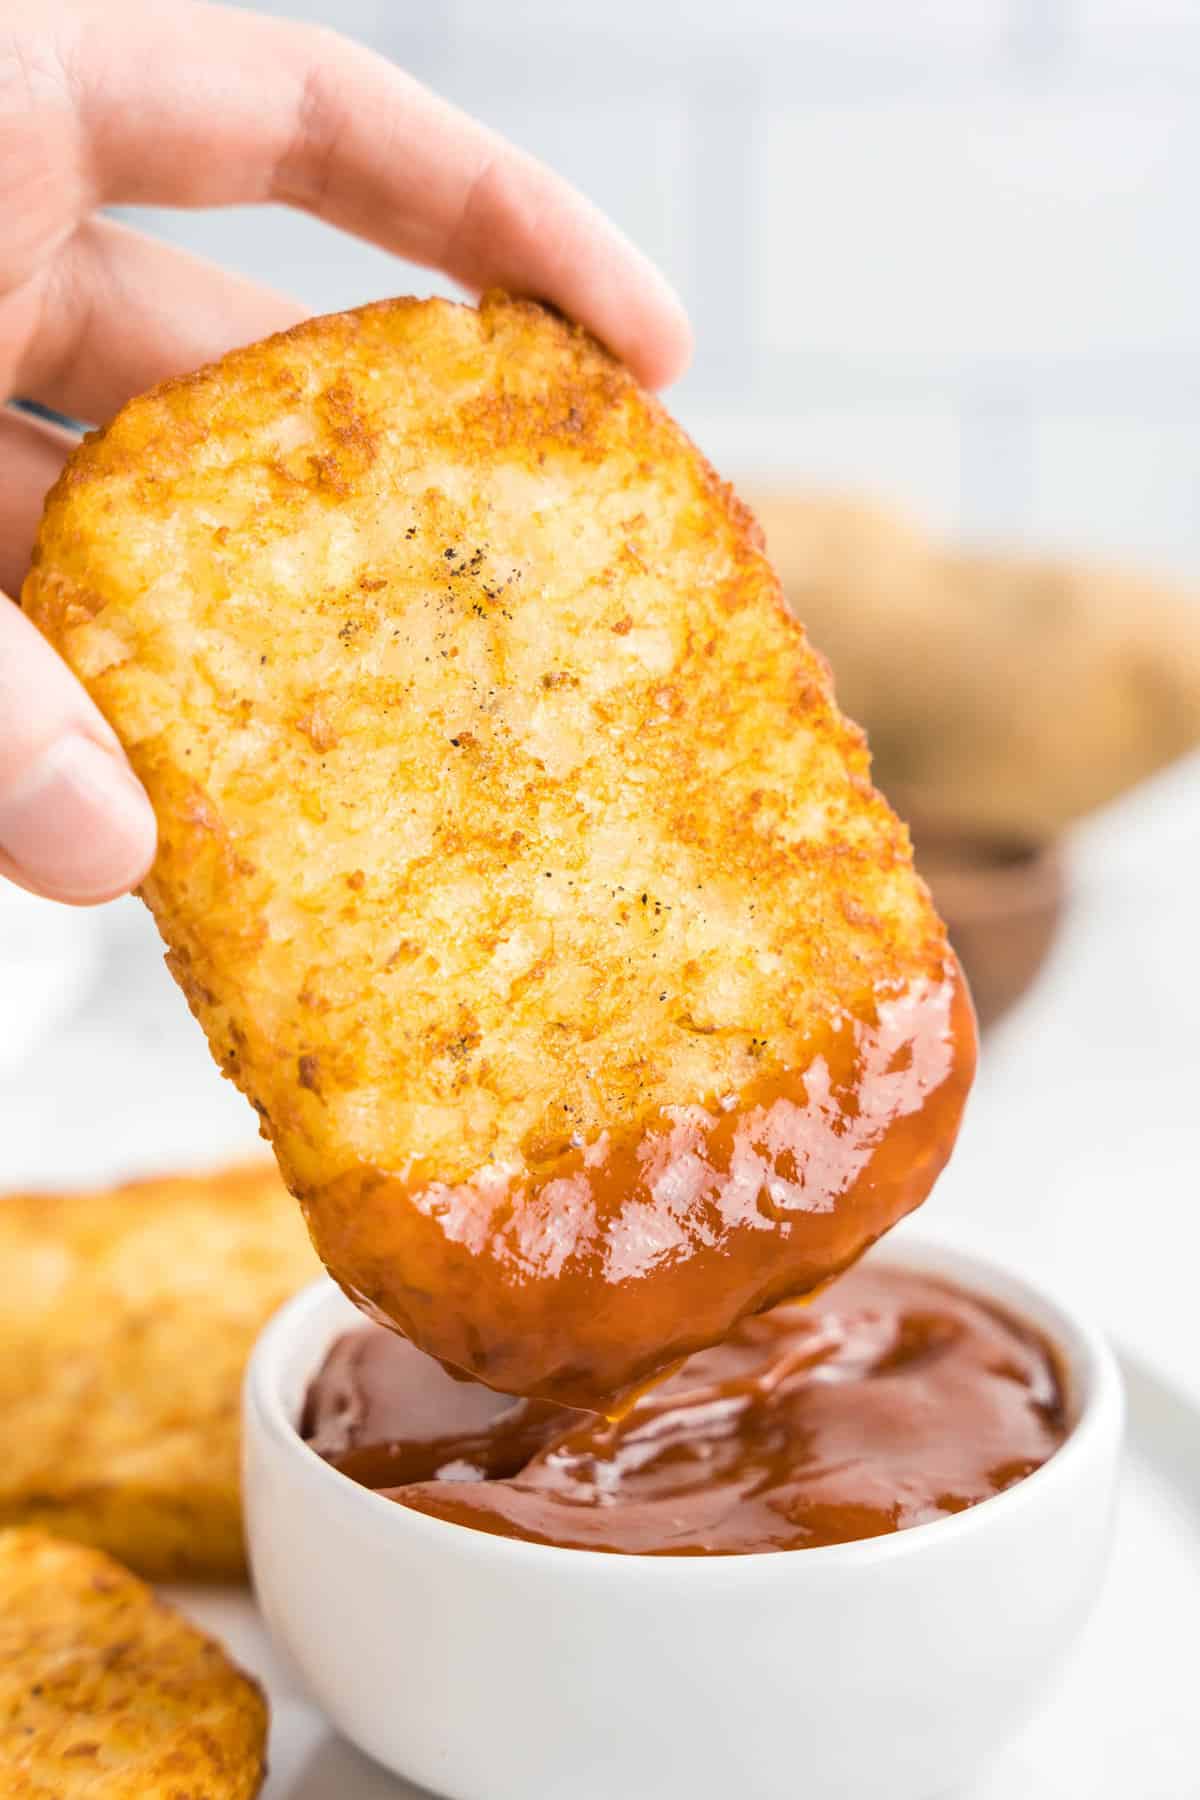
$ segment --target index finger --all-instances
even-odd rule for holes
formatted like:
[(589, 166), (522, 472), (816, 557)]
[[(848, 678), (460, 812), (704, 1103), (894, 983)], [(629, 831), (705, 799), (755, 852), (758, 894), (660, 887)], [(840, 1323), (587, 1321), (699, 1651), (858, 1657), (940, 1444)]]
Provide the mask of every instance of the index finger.
[(297, 206), (423, 265), (441, 269), (473, 290), (497, 286), (550, 301), (593, 331), (650, 386), (665, 385), (686, 367), (692, 339), (684, 310), (664, 278), (595, 207), (563, 180), (381, 57), (326, 29), (187, 0), (165, 6), (158, 0), (109, 3), (68, 14), (74, 38), (62, 55), (80, 124), (79, 169), (94, 201), (201, 206), (273, 200)]

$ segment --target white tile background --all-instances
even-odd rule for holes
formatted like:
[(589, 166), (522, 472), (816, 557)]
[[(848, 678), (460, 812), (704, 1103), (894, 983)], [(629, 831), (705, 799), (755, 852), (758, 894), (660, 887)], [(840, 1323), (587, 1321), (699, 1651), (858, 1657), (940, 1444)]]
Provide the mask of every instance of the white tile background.
[[(329, 22), (377, 47), (571, 176), (665, 267), (684, 293), (700, 329), (697, 362), (674, 402), (715, 460), (733, 474), (786, 474), (876, 487), (916, 506), (935, 524), (976, 536), (1106, 553), (1200, 581), (1200, 263), (1195, 217), (1200, 175), (1200, 6), (1193, 0), (863, 0), (606, 0), (275, 0), (261, 9)], [(152, 228), (296, 291), (319, 309), (438, 283), (304, 219), (237, 209), (214, 215), (150, 215)]]

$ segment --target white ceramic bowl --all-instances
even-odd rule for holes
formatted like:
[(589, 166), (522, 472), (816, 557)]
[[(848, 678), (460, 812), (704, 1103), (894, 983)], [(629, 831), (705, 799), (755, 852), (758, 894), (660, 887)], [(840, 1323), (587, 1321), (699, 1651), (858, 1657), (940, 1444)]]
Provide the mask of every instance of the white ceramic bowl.
[(294, 1430), (305, 1389), (331, 1341), (358, 1316), (327, 1282), (303, 1291), (269, 1324), (251, 1359), (246, 1388), (245, 1499), (253, 1575), (266, 1620), (339, 1730), (379, 1762), (451, 1800), (927, 1800), (950, 1792), (1005, 1742), (1043, 1699), (1099, 1588), (1109, 1535), (1123, 1413), (1119, 1375), (1102, 1337), (1033, 1286), (983, 1259), (907, 1240), (873, 1257), (943, 1275), (1035, 1324), (1058, 1346), (1068, 1377), (1073, 1430), (1057, 1455), (1022, 1483), (964, 1513), (887, 1537), (827, 1548), (723, 1558), (642, 1558), (554, 1548), (504, 1539), (415, 1513), (361, 1488), (320, 1461)]

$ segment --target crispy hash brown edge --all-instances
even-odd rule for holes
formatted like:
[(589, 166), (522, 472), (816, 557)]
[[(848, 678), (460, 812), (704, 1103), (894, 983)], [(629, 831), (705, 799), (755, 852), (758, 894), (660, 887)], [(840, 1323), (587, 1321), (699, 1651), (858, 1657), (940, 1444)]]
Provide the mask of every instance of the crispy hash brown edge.
[(221, 1646), (156, 1597), (142, 1581), (101, 1551), (62, 1541), (33, 1528), (0, 1531), (0, 1783), (7, 1800), (182, 1800), (253, 1800), (264, 1782), (268, 1711), (261, 1687), (230, 1660)]

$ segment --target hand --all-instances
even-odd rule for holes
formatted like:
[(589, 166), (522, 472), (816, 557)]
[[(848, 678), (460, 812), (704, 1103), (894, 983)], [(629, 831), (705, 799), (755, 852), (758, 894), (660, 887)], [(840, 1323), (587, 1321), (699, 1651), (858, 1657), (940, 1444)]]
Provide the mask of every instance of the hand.
[[(9, 0), (0, 29), (0, 363), (5, 395), (30, 397), (70, 416), (101, 422), (139, 390), (299, 320), (303, 307), (97, 215), (109, 203), (218, 204), (280, 201), (300, 208), (478, 290), (494, 284), (549, 300), (596, 332), (649, 385), (663, 385), (682, 371), (691, 346), (679, 301), (647, 261), (571, 187), (383, 59), (325, 30), (186, 0)], [(0, 593), (0, 873), (39, 893), (82, 904), (108, 899), (140, 881), (154, 855), (155, 828), (150, 806), (103, 718), (19, 610)], [(0, 414), (0, 583), (12, 594), (20, 585), (44, 495), (72, 444), (69, 436), (6, 407)]]

